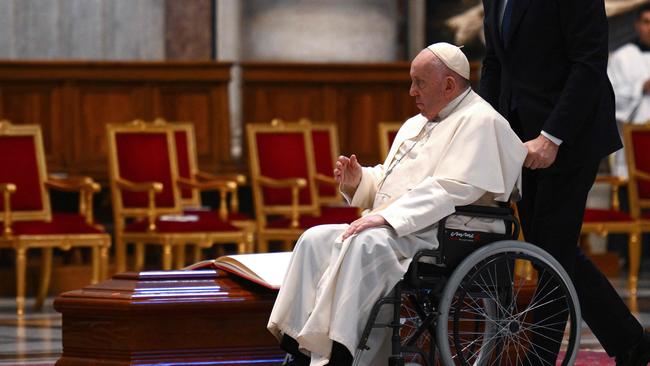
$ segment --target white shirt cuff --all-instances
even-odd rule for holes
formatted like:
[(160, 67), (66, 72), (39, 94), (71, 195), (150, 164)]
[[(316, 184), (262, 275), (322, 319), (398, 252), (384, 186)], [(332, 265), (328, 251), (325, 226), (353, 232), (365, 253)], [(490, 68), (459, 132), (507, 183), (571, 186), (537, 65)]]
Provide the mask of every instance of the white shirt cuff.
[(558, 145), (558, 146), (562, 144), (563, 140), (556, 137), (544, 131), (541, 131), (541, 134), (547, 138), (556, 145)]

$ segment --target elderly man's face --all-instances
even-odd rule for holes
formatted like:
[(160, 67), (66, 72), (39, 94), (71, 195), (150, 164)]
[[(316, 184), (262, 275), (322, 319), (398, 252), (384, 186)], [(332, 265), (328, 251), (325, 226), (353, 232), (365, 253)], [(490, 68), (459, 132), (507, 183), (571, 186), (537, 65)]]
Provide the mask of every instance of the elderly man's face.
[(640, 16), (635, 23), (635, 29), (639, 37), (640, 42), (646, 46), (650, 48), (650, 11), (644, 11)]
[(434, 56), (429, 50), (423, 50), (413, 61), (411, 65), (410, 74), (412, 80), (409, 94), (415, 98), (415, 102), (422, 115), (430, 119), (434, 118), (446, 104), (443, 92), (443, 77), (437, 73), (433, 63)]

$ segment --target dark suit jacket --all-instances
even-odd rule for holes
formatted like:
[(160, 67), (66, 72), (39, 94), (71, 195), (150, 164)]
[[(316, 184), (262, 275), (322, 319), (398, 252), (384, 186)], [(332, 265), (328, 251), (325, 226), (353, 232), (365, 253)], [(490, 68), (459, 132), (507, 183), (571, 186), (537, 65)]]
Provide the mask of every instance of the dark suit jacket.
[(511, 126), (524, 141), (536, 138), (542, 130), (563, 140), (555, 165), (573, 164), (601, 158), (622, 147), (614, 116), (614, 94), (606, 72), (608, 53), (608, 27), (603, 0), (514, 0), (511, 20), (510, 35), (505, 41), (501, 40), (498, 7), (500, 0), (483, 0), (485, 12), (485, 32), (487, 51), (483, 64), (479, 93), (496, 109), (513, 123), (511, 114), (515, 109), (522, 124)]

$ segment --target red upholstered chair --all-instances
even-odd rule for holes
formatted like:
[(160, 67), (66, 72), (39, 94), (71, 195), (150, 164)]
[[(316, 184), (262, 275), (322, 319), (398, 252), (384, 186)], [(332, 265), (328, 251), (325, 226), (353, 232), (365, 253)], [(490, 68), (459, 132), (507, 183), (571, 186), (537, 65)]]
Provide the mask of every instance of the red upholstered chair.
[(402, 125), (402, 123), (396, 122), (380, 122), (378, 129), (379, 135), (380, 151), (381, 155), (380, 160), (383, 161), (387, 156), (391, 146), (396, 136), (399, 129)]
[[(637, 221), (641, 232), (650, 232), (650, 123), (640, 124), (641, 125), (625, 124), (623, 127), (623, 134), (626, 158), (628, 166), (629, 178), (628, 188), (630, 212), (631, 216)], [(640, 257), (640, 243), (635, 254), (635, 259)], [(638, 273), (638, 259), (635, 265)]]
[(322, 224), (350, 222), (350, 218), (340, 216), (334, 211), (322, 210), (317, 192), (315, 181), (316, 171), (312, 135), (308, 125), (297, 123), (281, 123), (277, 120), (273, 124), (247, 124), (247, 131), (251, 177), (258, 228), (257, 235), (259, 251), (267, 251), (269, 240), (284, 241), (286, 250), (290, 250), (292, 242), (296, 240), (303, 231), (310, 227)]
[[(216, 215), (222, 220), (230, 223), (247, 231), (249, 235), (253, 235), (256, 227), (254, 220), (239, 211), (238, 187), (246, 183), (246, 177), (240, 174), (218, 175), (205, 172), (199, 170), (194, 127), (192, 123), (182, 122), (168, 122), (159, 118), (153, 122), (158, 125), (166, 125), (173, 130), (178, 167), (179, 178), (186, 185), (180, 189), (180, 202), (185, 214), (203, 215), (207, 216)], [(218, 191), (220, 197), (218, 210), (214, 211), (202, 204), (201, 197), (201, 191)], [(201, 246), (195, 246), (194, 263), (201, 260)], [(183, 262), (184, 250), (179, 246), (178, 257), (178, 263)], [(247, 252), (252, 251), (253, 236), (247, 240), (251, 247), (247, 248)]]
[[(3, 210), (0, 219), (3, 223), (3, 230), (0, 239), (0, 247), (9, 248), (16, 250), (17, 313), (23, 315), (25, 296), (26, 256), (28, 249), (41, 248), (43, 252), (42, 274), (36, 305), (37, 309), (41, 307), (49, 286), (51, 270), (53, 248), (69, 249), (73, 247), (92, 247), (92, 261), (93, 269), (91, 282), (95, 283), (106, 277), (108, 254), (110, 239), (101, 226), (94, 224), (92, 209), (92, 195), (99, 190), (99, 186), (88, 177), (52, 178), (47, 176), (41, 130), (39, 125), (13, 125), (7, 121), (0, 121), (0, 193), (0, 204)], [(49, 189), (79, 192), (79, 213), (53, 213), (50, 206)]]
[(360, 217), (361, 212), (360, 208), (347, 206), (338, 188), (338, 182), (334, 179), (333, 172), (337, 158), (340, 154), (338, 139), (338, 133), (336, 124), (327, 122), (313, 123), (307, 119), (301, 119), (298, 123), (305, 125), (311, 130), (312, 142), (312, 146), (314, 151), (315, 173), (315, 181), (321, 214), (328, 217), (336, 217), (338, 222), (351, 222)]
[[(206, 184), (197, 184), (193, 181), (179, 178), (174, 133), (168, 125), (161, 125), (137, 120), (126, 124), (108, 124), (107, 130), (109, 153), (109, 167), (115, 225), (116, 261), (118, 272), (126, 270), (126, 243), (136, 243), (135, 260), (135, 269), (140, 270), (144, 263), (144, 244), (153, 244), (163, 246), (163, 269), (167, 270), (172, 268), (172, 251), (189, 243), (204, 247), (208, 247), (215, 243), (237, 243), (239, 253), (246, 252), (250, 245), (249, 236), (245, 231), (214, 215), (184, 214), (181, 202), (181, 189), (196, 189), (203, 188), (218, 189), (224, 187), (232, 190), (232, 185), (222, 182)], [(177, 256), (177, 267), (184, 266)]]
[(640, 260), (640, 234), (638, 222), (629, 214), (620, 210), (618, 195), (619, 188), (628, 182), (625, 178), (614, 176), (597, 176), (595, 184), (605, 184), (610, 186), (611, 201), (609, 209), (589, 208), (585, 210), (581, 232), (583, 234), (594, 233), (603, 236), (613, 233), (628, 234), (629, 238), (628, 245), (628, 251), (630, 260), (630, 264), (628, 280), (628, 285), (631, 292), (636, 293)]

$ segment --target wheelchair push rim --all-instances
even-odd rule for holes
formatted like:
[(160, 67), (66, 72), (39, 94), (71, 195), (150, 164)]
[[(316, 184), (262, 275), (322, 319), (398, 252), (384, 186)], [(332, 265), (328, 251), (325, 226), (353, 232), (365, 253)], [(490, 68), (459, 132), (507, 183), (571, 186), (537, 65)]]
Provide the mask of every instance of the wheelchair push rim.
[[(480, 248), (465, 259), (453, 272), (446, 285), (438, 306), (439, 315), (436, 327), (436, 337), (441, 363), (446, 366), (467, 365), (556, 365), (551, 355), (563, 348), (561, 365), (571, 365), (575, 362), (580, 338), (581, 317), (577, 295), (568, 275), (555, 259), (539, 247), (518, 241), (501, 241)], [(532, 283), (514, 275), (514, 259), (530, 261), (539, 277)]]

